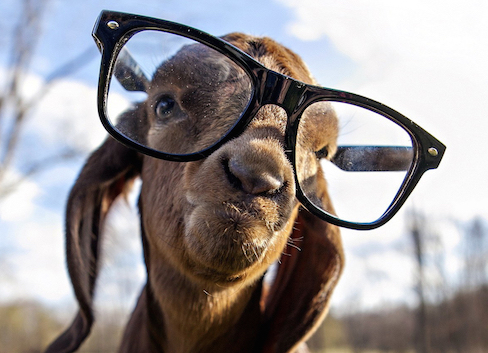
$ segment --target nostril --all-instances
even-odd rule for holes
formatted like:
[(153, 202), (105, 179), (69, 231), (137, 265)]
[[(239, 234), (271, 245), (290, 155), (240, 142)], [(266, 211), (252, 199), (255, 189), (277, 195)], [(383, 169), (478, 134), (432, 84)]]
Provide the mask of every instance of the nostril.
[(248, 166), (235, 159), (232, 159), (224, 163), (224, 169), (227, 175), (229, 181), (234, 187), (254, 195), (268, 193), (275, 193), (281, 188), (284, 182), (284, 179), (281, 173), (268, 170), (265, 166), (261, 165), (252, 166)]
[(223, 168), (228, 180), (233, 187), (237, 189), (242, 189), (242, 183), (237, 176), (234, 175), (230, 169), (229, 164), (229, 160), (225, 159), (222, 162)]

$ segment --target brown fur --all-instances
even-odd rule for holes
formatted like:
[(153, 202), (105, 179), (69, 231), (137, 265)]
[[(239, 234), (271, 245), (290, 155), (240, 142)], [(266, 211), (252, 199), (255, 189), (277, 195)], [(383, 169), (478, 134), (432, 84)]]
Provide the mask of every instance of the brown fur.
[[(303, 343), (320, 323), (326, 314), (331, 293), (337, 282), (343, 266), (343, 254), (338, 228), (319, 219), (301, 207), (296, 199), (293, 170), (282, 148), (287, 116), (281, 108), (265, 105), (242, 135), (228, 142), (204, 160), (185, 163), (170, 162), (139, 155), (109, 138), (89, 159), (71, 192), (67, 212), (67, 252), (70, 275), (81, 308), (71, 327), (48, 348), (48, 352), (69, 352), (75, 350), (89, 333), (93, 321), (92, 306), (94, 285), (98, 266), (99, 240), (105, 216), (113, 200), (122, 192), (125, 185), (138, 175), (143, 180), (139, 203), (144, 251), (148, 279), (125, 331), (119, 353), (154, 352), (281, 352), (306, 351)], [(298, 55), (271, 40), (234, 33), (223, 37), (252, 56), (269, 68), (308, 83), (315, 82)], [(337, 132), (337, 122), (330, 110), (310, 111), (304, 122), (305, 126), (299, 138), (299, 158), (310, 166), (298, 178), (315, 180), (321, 170), (312, 152), (328, 144), (333, 151)], [(263, 285), (262, 278), (269, 266), (279, 260), (278, 273), (270, 289)], [(150, 131), (150, 117), (142, 104), (135, 111), (146, 121), (143, 130)], [(330, 203), (325, 184), (315, 181), (322, 203)], [(210, 112), (214, 120), (222, 116), (224, 109)], [(214, 106), (226, 108), (230, 103), (215, 102)], [(176, 68), (184, 56), (170, 64)], [(180, 143), (185, 139), (178, 135), (177, 141), (167, 143)]]

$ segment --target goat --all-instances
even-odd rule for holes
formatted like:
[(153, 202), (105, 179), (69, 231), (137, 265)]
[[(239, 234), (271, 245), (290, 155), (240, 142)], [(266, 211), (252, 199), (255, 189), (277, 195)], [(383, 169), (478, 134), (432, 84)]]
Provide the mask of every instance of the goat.
[[(46, 352), (73, 352), (89, 334), (94, 318), (92, 306), (95, 284), (100, 262), (100, 246), (104, 221), (112, 203), (118, 196), (125, 193), (135, 178), (140, 177), (142, 181), (139, 202), (144, 257), (147, 270), (147, 280), (124, 332), (119, 352), (307, 352), (305, 342), (325, 317), (332, 292), (340, 276), (344, 261), (339, 229), (311, 214), (296, 200), (293, 170), (283, 148), (286, 114), (279, 107), (267, 105), (261, 109), (244, 132), (236, 138), (226, 143), (208, 157), (200, 161), (183, 163), (165, 161), (142, 155), (109, 138), (89, 157), (70, 193), (66, 214), (66, 244), (68, 268), (79, 305), (79, 311), (70, 327), (48, 348)], [(307, 83), (315, 82), (299, 56), (271, 39), (232, 33), (222, 38), (250, 55), (267, 67)], [(310, 118), (309, 139), (313, 139), (318, 125), (321, 137), (328, 136), (330, 145), (334, 146), (337, 135), (337, 117), (330, 113)], [(262, 281), (267, 268), (278, 261), (275, 280), (269, 285)], [(320, 195), (324, 204), (330, 203), (326, 185), (322, 182)], [(142, 107), (135, 108), (141, 122), (148, 119)], [(184, 65), (175, 63), (173, 70), (184, 70)], [(216, 101), (211, 106), (227, 109)], [(219, 111), (214, 109), (213, 118), (218, 119)], [(142, 124), (138, 133), (147, 134)], [(192, 77), (196, 81), (206, 79), (202, 77)]]

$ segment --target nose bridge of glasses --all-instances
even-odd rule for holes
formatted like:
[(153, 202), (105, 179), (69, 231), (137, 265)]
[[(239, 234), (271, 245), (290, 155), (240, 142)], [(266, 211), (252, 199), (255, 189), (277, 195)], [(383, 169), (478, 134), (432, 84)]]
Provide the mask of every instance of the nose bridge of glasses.
[(303, 94), (305, 90), (306, 85), (291, 78), (273, 71), (268, 71), (261, 88), (262, 90), (262, 105), (271, 104), (277, 105), (283, 108), (289, 116), (293, 112), (300, 103), (304, 96)]

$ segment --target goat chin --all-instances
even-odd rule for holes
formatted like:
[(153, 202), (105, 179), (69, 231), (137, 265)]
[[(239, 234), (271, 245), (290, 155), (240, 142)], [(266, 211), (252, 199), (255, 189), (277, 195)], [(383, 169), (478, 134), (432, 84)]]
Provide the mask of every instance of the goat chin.
[(254, 280), (263, 275), (270, 264), (278, 259), (288, 237), (293, 222), (288, 222), (279, 228), (269, 224), (264, 219), (260, 219), (248, 211), (239, 210), (236, 206), (225, 206), (218, 211), (204, 207), (196, 207), (191, 214), (185, 228), (185, 242), (189, 255), (192, 260), (190, 272), (203, 279), (218, 284), (228, 284), (250, 280)]
[[(68, 201), (66, 227), (67, 261), (72, 283), (79, 303), (79, 312), (71, 326), (48, 348), (47, 352), (70, 352), (76, 350), (89, 333), (94, 319), (92, 304), (99, 263), (99, 244), (106, 214), (115, 198), (137, 177), (143, 179), (139, 203), (144, 254), (147, 270), (147, 282), (126, 328), (119, 352), (285, 352), (302, 351), (304, 342), (326, 316), (331, 294), (339, 278), (343, 265), (343, 252), (338, 228), (319, 219), (300, 206), (295, 197), (295, 175), (283, 147), (286, 114), (279, 107), (265, 106), (257, 114), (243, 133), (225, 144), (207, 158), (197, 162), (179, 163), (164, 161), (141, 155), (108, 138), (102, 146), (90, 156), (72, 190)], [(269, 68), (308, 83), (315, 83), (306, 66), (297, 55), (272, 40), (233, 33), (223, 38), (255, 58)], [(298, 137), (305, 143), (335, 147), (337, 132), (337, 121), (330, 109), (320, 109), (303, 118), (303, 136)], [(152, 129), (148, 112), (143, 101), (130, 112), (141, 124), (138, 136), (151, 133), (151, 143), (159, 143), (156, 129)], [(297, 147), (298, 156), (309, 168), (296, 177), (312, 179), (321, 170), (312, 148)], [(171, 65), (171, 72), (154, 75), (154, 81), (163, 76), (170, 82), (172, 73), (177, 74), (193, 54), (190, 45), (175, 56)], [(230, 115), (216, 95), (205, 98), (214, 111), (209, 115), (215, 122)], [(325, 205), (331, 204), (325, 182), (317, 177), (317, 195)], [(277, 262), (277, 272), (273, 284), (263, 286), (262, 277), (270, 265)], [(169, 136), (164, 143), (182, 143), (181, 136)], [(214, 130), (202, 131), (204, 136), (219, 133), (217, 124), (211, 123)], [(205, 79), (194, 69), (192, 83)], [(183, 85), (185, 74), (173, 80)], [(205, 55), (204, 49), (198, 48), (198, 59)]]

